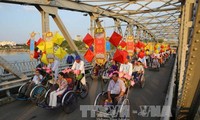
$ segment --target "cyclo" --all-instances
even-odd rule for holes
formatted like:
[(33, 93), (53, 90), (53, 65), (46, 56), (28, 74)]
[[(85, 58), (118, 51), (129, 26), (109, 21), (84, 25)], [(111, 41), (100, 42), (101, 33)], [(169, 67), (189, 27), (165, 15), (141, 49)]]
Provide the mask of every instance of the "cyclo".
[[(18, 90), (18, 94), (17, 99), (20, 100), (29, 100), (29, 98), (32, 102), (36, 103), (40, 101), (44, 96), (47, 90), (48, 90), (49, 84), (48, 80), (51, 78), (51, 71), (48, 69), (44, 67), (42, 68), (36, 68), (36, 72), (40, 72), (40, 73), (42, 77), (42, 78), (39, 82), (39, 84), (33, 84), (33, 82), (32, 81), (35, 76), (31, 78), (31, 80), (26, 83), (22, 84)], [(28, 88), (29, 87), (31, 88)]]
[(154, 55), (151, 55), (151, 64), (150, 68), (153, 69), (154, 69), (158, 71), (160, 70), (160, 63), (158, 57)]
[(105, 64), (101, 63), (95, 63), (94, 67), (91, 69), (90, 73), (92, 77), (92, 78), (96, 77), (98, 81), (99, 80), (104, 80), (102, 81), (106, 84), (108, 81), (106, 74), (107, 74), (108, 69), (110, 66), (110, 61), (106, 61), (108, 62), (103, 63)]
[[(130, 80), (132, 78), (125, 75), (120, 77), (122, 78), (118, 79), (120, 73), (114, 72), (111, 80), (108, 87), (108, 91), (106, 92), (103, 91), (96, 96), (94, 103), (94, 111), (97, 119), (106, 118), (112, 119), (113, 118), (125, 119), (129, 117), (130, 113), (130, 111), (129, 107), (130, 103), (128, 97), (128, 96), (130, 85), (134, 82)], [(120, 94), (119, 92), (118, 90), (120, 90)], [(117, 90), (118, 92), (118, 93), (116, 92)]]
[(102, 76), (102, 79), (105, 84), (109, 81), (110, 77), (110, 76), (114, 71), (118, 71), (119, 68), (117, 64), (114, 60), (109, 60), (111, 61), (106, 62), (105, 67), (102, 72), (103, 73), (99, 75)]
[(38, 106), (48, 109), (52, 109), (63, 108), (64, 112), (68, 114), (74, 111), (77, 107), (78, 100), (78, 96), (83, 99), (87, 97), (89, 89), (89, 86), (87, 82), (86, 81), (86, 85), (82, 84), (81, 80), (83, 76), (80, 74), (76, 74), (79, 72), (75, 71), (72, 71), (71, 69), (67, 69), (63, 71), (62, 71), (65, 75), (64, 79), (66, 80), (68, 84), (67, 87), (62, 94), (58, 94), (57, 97), (57, 103), (55, 107), (53, 107), (49, 106), (50, 102), (50, 98), (51, 92), (56, 91), (58, 87), (55, 83), (54, 87), (48, 90), (45, 95), (44, 100), (42, 103), (38, 104)]

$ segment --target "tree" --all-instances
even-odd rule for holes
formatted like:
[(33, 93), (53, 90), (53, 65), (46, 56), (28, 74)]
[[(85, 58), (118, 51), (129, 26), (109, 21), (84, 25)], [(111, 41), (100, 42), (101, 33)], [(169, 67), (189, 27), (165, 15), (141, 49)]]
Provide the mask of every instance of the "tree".
[(158, 43), (163, 43), (164, 41), (164, 39), (158, 39), (158, 41), (157, 39)]

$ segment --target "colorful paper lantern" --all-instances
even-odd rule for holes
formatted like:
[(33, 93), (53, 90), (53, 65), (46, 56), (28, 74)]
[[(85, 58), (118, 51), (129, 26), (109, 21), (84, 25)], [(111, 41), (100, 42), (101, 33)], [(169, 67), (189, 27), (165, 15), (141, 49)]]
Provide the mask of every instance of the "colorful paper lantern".
[(64, 37), (62, 36), (58, 33), (56, 33), (53, 37), (52, 39), (53, 43), (60, 45), (61, 45), (64, 40)]
[(54, 55), (61, 60), (65, 57), (67, 53), (63, 48), (59, 47), (55, 52)]
[(84, 56), (84, 57), (88, 62), (92, 62), (92, 61), (94, 57), (94, 53), (89, 49), (88, 49)]
[(142, 59), (145, 55), (146, 54), (142, 51), (141, 51), (138, 53), (138, 57)]
[(94, 42), (94, 39), (88, 32), (87, 35), (84, 37), (83, 42), (86, 44), (90, 47)]
[(109, 40), (111, 44), (112, 43), (116, 48), (118, 46), (122, 38), (123, 37), (119, 34), (115, 32), (113, 32), (113, 33)]
[(124, 49), (124, 51), (120, 50), (116, 50), (115, 54), (114, 52), (113, 60), (119, 62), (120, 63), (124, 63), (128, 55), (128, 51), (127, 53)]
[(120, 46), (123, 48), (127, 47), (125, 46), (127, 45), (125, 41), (121, 41), (119, 45)]

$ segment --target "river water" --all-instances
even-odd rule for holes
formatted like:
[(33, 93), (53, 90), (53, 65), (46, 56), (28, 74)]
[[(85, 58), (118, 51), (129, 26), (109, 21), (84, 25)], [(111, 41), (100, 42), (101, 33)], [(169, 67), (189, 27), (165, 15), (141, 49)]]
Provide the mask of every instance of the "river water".
[[(2, 57), (9, 62), (13, 63), (21, 61), (30, 61), (30, 58), (29, 53), (25, 52), (4, 52), (2, 53), (1, 51), (0, 56)], [(3, 72), (3, 68), (0, 67), (0, 74), (4, 73)]]
[[(2, 57), (9, 62), (14, 63), (24, 61), (30, 61), (30, 56), (28, 52), (6, 52), (8, 53), (4, 52), (2, 53), (0, 53), (1, 58)], [(0, 65), (0, 73), (1, 75), (3, 71)], [(66, 60), (67, 55), (63, 60), (64, 63)]]
[(19, 52), (21, 53), (17, 52), (15, 53), (0, 53), (0, 56), (4, 58), (5, 59), (10, 62), (25, 61), (29, 61), (30, 59), (29, 53), (25, 52)]

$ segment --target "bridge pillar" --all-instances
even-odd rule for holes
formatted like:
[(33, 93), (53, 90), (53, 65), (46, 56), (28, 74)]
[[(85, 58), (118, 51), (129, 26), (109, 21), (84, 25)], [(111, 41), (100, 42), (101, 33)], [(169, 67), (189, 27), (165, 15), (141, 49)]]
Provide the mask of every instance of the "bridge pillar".
[[(79, 54), (78, 50), (70, 35), (65, 26), (60, 18), (58, 14), (58, 8), (54, 7), (42, 6), (41, 5), (38, 7), (36, 7), (40, 12), (41, 10), (45, 12), (45, 16), (47, 17), (47, 15), (51, 15), (53, 19), (62, 33), (65, 39), (68, 43), (71, 48), (75, 53), (75, 54)], [(45, 29), (43, 30), (47, 30), (46, 28), (48, 27), (44, 26)], [(46, 24), (48, 24), (47, 22)]]
[[(42, 10), (41, 12), (40, 10), (42, 21), (42, 33), (45, 33), (50, 31), (49, 22), (49, 14), (46, 12)], [(42, 35), (43, 39), (45, 39), (45, 34)]]
[[(180, 57), (183, 59), (180, 59), (180, 68), (182, 68), (186, 71), (182, 71), (182, 69), (181, 69), (180, 74), (180, 83), (178, 84), (183, 86), (179, 87), (180, 97), (179, 95), (178, 105), (176, 105), (180, 108), (179, 110), (177, 119), (194, 119), (195, 114), (198, 110), (200, 103), (199, 98), (200, 100), (200, 76), (199, 72), (200, 68), (200, 21), (200, 3), (196, 3), (195, 5), (196, 5), (194, 10), (192, 8), (192, 4), (195, 2), (192, 0), (190, 1), (186, 1), (185, 5), (183, 7), (183, 13), (182, 18), (185, 17), (182, 21), (184, 26), (181, 26), (183, 30), (181, 31), (183, 34), (182, 38), (183, 42), (181, 45), (182, 49), (180, 55), (181, 53)], [(188, 38), (188, 27), (192, 27), (192, 31), (190, 35), (191, 37), (192, 38)], [(188, 51), (186, 55), (186, 52), (186, 46), (188, 42)], [(192, 22), (191, 21), (190, 23), (191, 17), (194, 22), (192, 26)], [(192, 14), (192, 10), (193, 10), (193, 14)], [(182, 63), (184, 60), (184, 64)], [(195, 16), (189, 16), (191, 15)]]
[[(192, 23), (191, 21), (192, 9), (192, 3), (194, 3), (194, 0), (190, 0), (192, 1), (188, 1), (182, 4), (185, 4), (182, 7), (182, 8), (181, 25), (179, 39), (179, 46), (178, 51), (179, 49), (178, 54), (179, 54), (178, 59), (178, 64), (179, 80), (179, 84), (178, 93), (179, 99), (182, 94), (182, 92), (184, 81), (183, 83), (185, 70), (186, 57), (186, 53), (188, 49), (188, 45), (187, 42), (188, 44), (189, 27), (191, 27)], [(178, 103), (178, 107), (182, 106), (181, 105), (181, 99), (180, 99), (176, 102)]]

